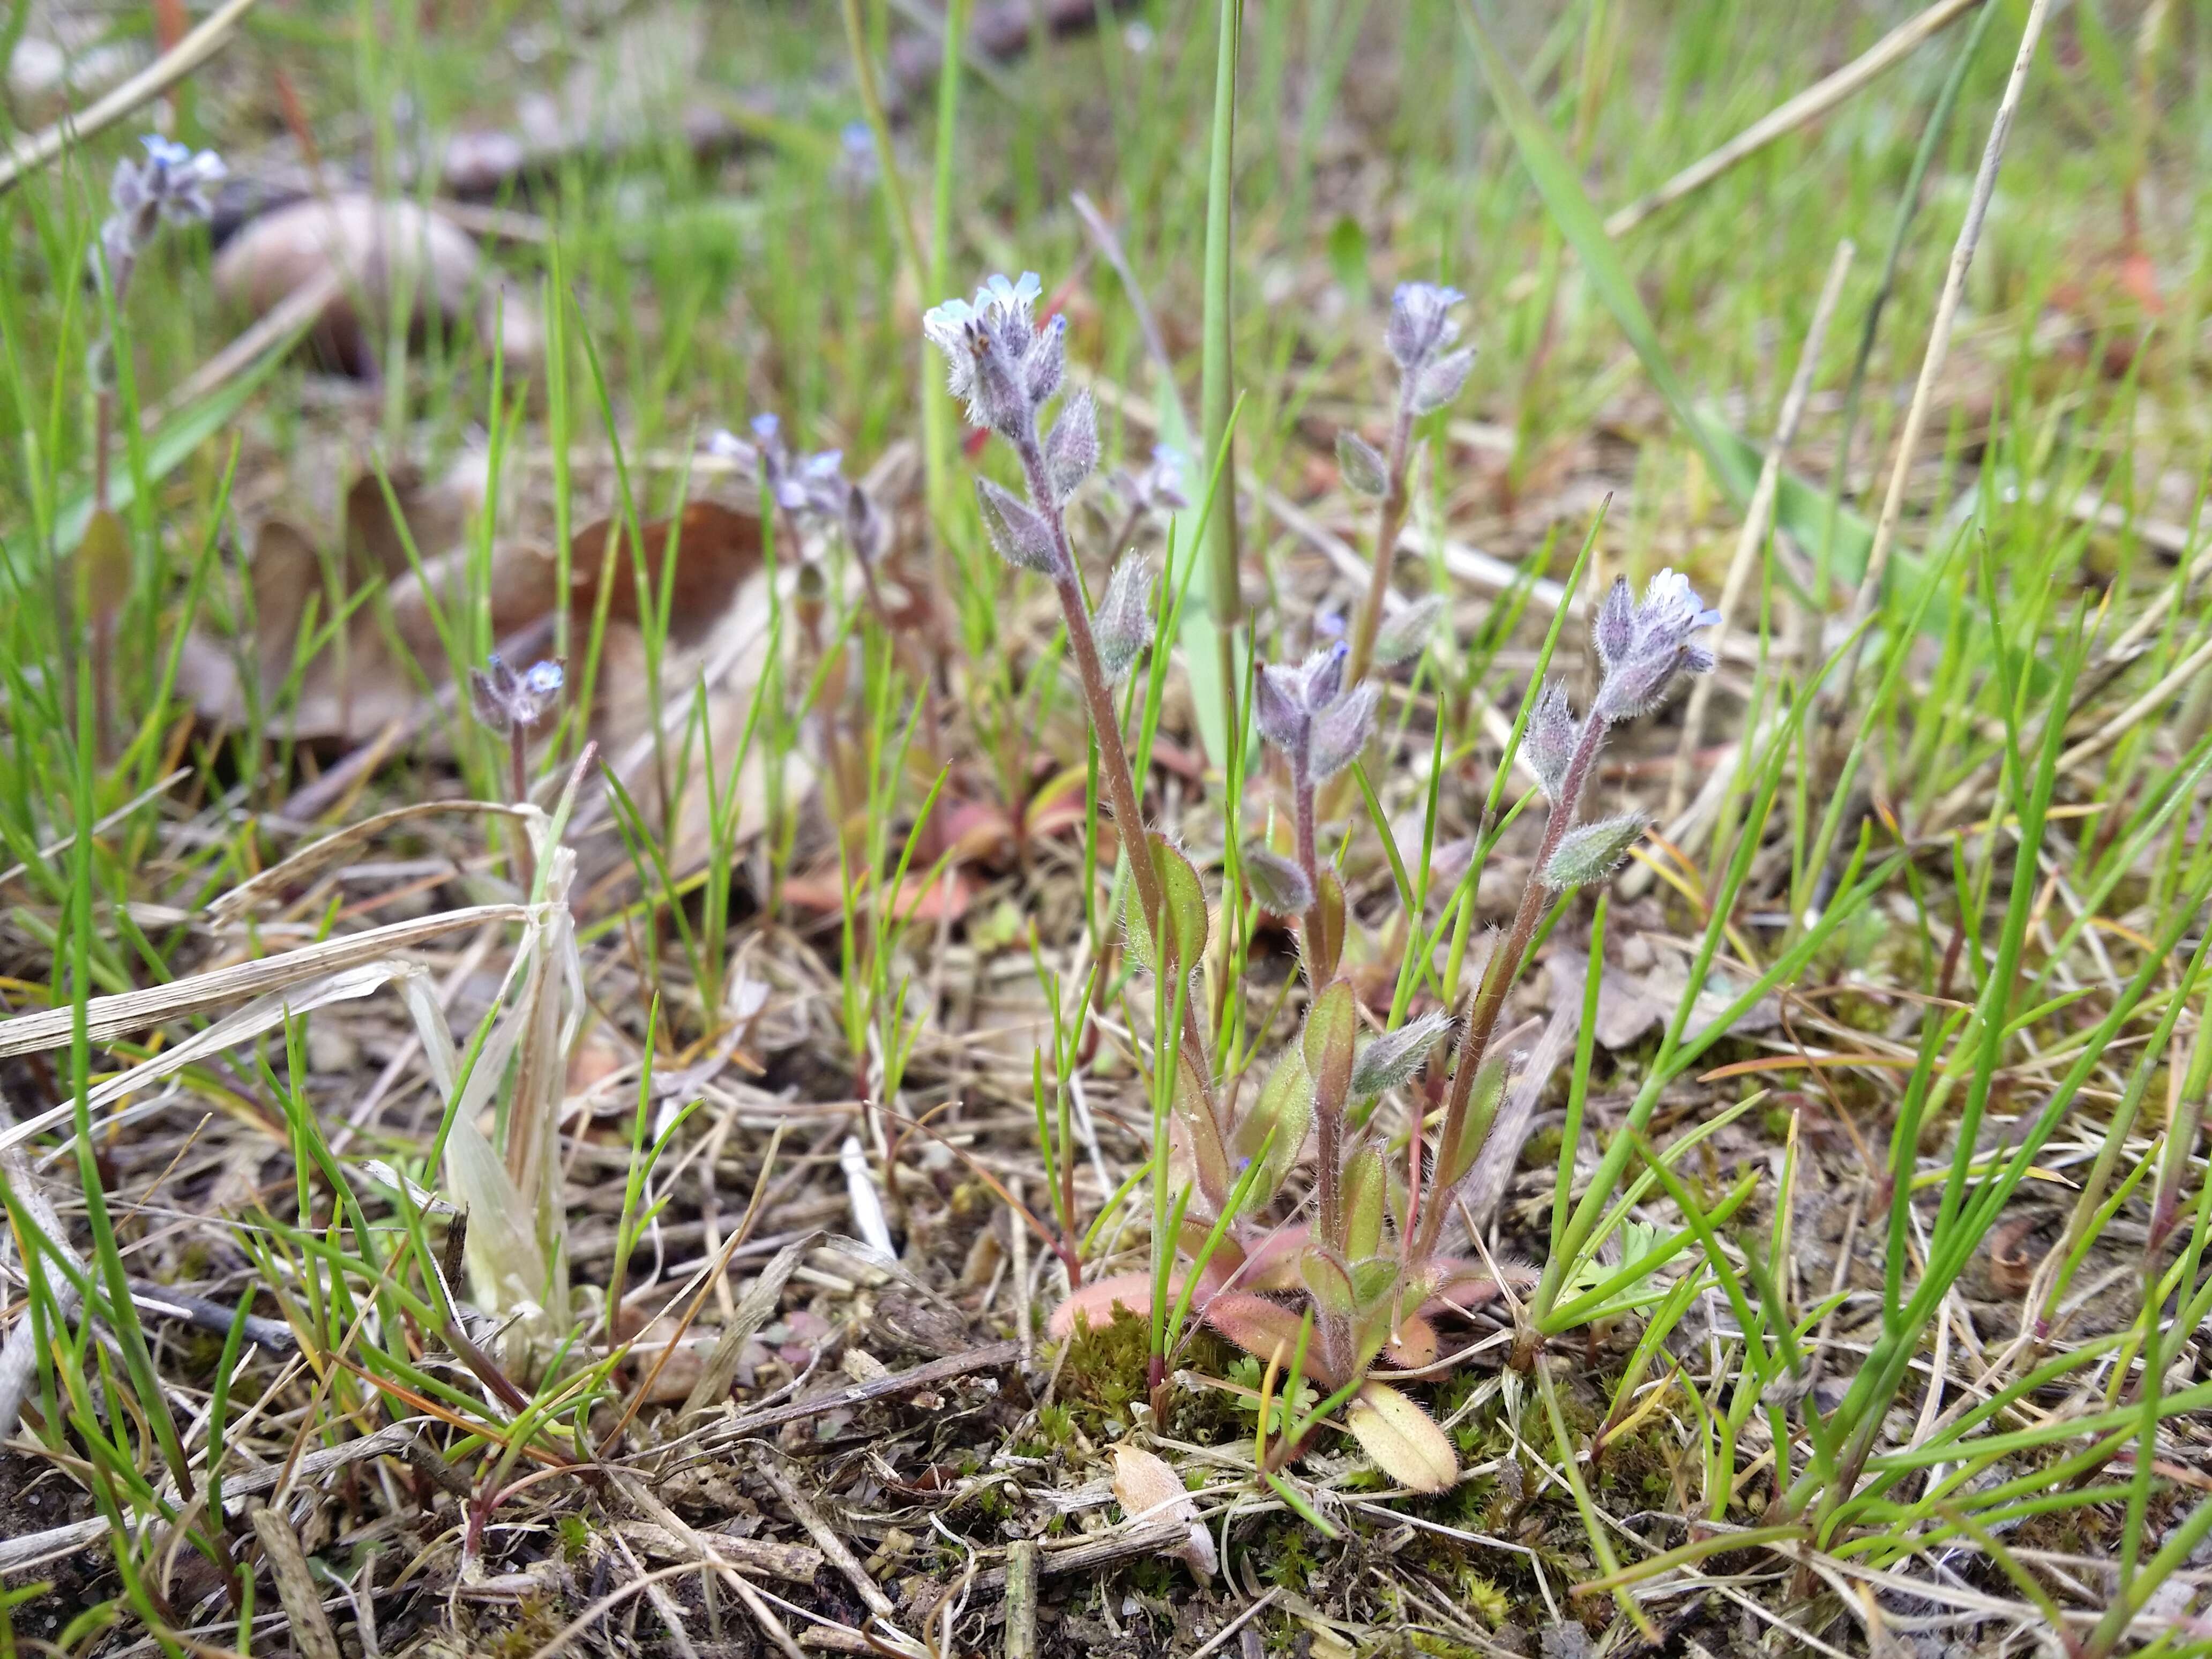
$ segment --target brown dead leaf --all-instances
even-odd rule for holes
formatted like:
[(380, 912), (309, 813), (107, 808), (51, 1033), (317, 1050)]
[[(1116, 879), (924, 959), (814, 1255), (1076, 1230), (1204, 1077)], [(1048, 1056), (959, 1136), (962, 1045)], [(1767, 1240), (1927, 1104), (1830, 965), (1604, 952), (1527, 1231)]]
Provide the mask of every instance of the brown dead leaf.
[[(475, 603), (467, 528), (485, 493), (480, 459), (432, 483), (407, 474), (359, 481), (347, 498), (344, 524), (328, 555), (295, 522), (272, 517), (261, 526), (252, 568), (254, 631), (242, 641), (201, 631), (185, 642), (179, 684), (208, 720), (245, 723), (252, 682), (264, 707), (293, 738), (362, 745), (394, 723), (437, 748), (447, 732), (422, 685), (450, 699), (452, 672), (438, 617)], [(617, 524), (590, 525), (571, 542), (571, 589), (561, 595), (556, 561), (542, 544), (516, 538), (493, 549), (487, 594), (492, 633), (505, 654), (526, 660), (550, 649), (556, 613), (565, 603), (573, 640), (589, 639), (604, 597), (605, 624), (589, 728), (603, 755), (668, 842), (672, 870), (685, 874), (702, 859), (710, 826), (698, 752), (673, 811), (660, 799), (636, 547)], [(648, 583), (672, 580), (659, 706), (665, 750), (681, 747), (696, 725), (695, 700), (702, 696), (714, 753), (725, 773), (738, 755), (768, 646), (769, 611), (759, 522), (752, 514), (712, 501), (694, 502), (678, 520), (648, 523), (640, 537)], [(307, 662), (287, 712), (268, 708), (295, 669), (302, 622), (313, 616), (318, 629), (349, 604), (347, 623)], [(739, 777), (741, 834), (760, 828), (761, 763), (757, 750)], [(915, 914), (973, 898), (960, 882), (949, 896), (915, 882)], [(785, 778), (788, 799), (802, 799), (811, 778), (797, 757)], [(614, 866), (606, 861), (585, 872), (592, 894)], [(421, 568), (406, 556), (410, 539)]]
[(536, 364), (543, 351), (542, 329), (534, 308), (522, 293), (505, 287), (481, 258), (474, 239), (460, 227), (411, 201), (378, 199), (362, 191), (347, 191), (292, 203), (252, 220), (220, 251), (212, 268), (216, 290), (222, 301), (259, 318), (304, 286), (336, 276), (339, 289), (324, 307), (311, 337), (318, 356), (349, 374), (362, 374), (374, 365), (395, 293), (411, 296), (410, 325), (419, 328), (434, 314), (447, 325), (471, 319), (487, 342), (496, 337), (509, 368)]
[(1218, 1556), (1210, 1534), (1200, 1520), (1194, 1502), (1173, 1468), (1156, 1455), (1123, 1442), (1112, 1449), (1115, 1464), (1112, 1488), (1130, 1523), (1139, 1525), (1166, 1519), (1182, 1522), (1188, 1529), (1184, 1542), (1169, 1553), (1182, 1559), (1202, 1582), (1212, 1579), (1218, 1569)]

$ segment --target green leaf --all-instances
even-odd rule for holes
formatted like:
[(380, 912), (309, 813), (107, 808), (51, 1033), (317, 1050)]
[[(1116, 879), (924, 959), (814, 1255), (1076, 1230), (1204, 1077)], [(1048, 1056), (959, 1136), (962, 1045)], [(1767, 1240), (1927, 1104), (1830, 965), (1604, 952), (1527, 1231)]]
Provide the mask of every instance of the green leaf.
[(1310, 1007), (1301, 1038), (1305, 1068), (1314, 1079), (1318, 1110), (1335, 1112), (1342, 1110), (1348, 1092), (1353, 1063), (1358, 1018), (1355, 997), (1349, 981), (1340, 979), (1328, 982)]
[(1347, 1266), (1324, 1245), (1310, 1245), (1299, 1258), (1300, 1276), (1318, 1310), (1325, 1315), (1348, 1316), (1355, 1310), (1356, 1299), (1353, 1281)]
[[(1310, 1130), (1315, 1108), (1315, 1086), (1298, 1046), (1286, 1047), (1272, 1070), (1253, 1108), (1243, 1118), (1233, 1133), (1234, 1150), (1239, 1161), (1264, 1157), (1262, 1172), (1252, 1188), (1251, 1208), (1257, 1209), (1271, 1202), (1279, 1192)], [(1274, 1135), (1264, 1155), (1260, 1152), (1272, 1128)]]
[[(1194, 970), (1204, 954), (1209, 934), (1207, 903), (1199, 876), (1188, 860), (1158, 831), (1147, 835), (1162, 885), (1170, 957), (1186, 974)], [(1133, 884), (1127, 901), (1126, 923), (1128, 948), (1133, 957), (1145, 970), (1158, 972), (1153, 940)]]
[(1377, 1255), (1357, 1261), (1351, 1273), (1355, 1303), (1362, 1310), (1379, 1309), (1386, 1305), (1396, 1286), (1401, 1269), (1396, 1258)]
[(1649, 828), (1650, 820), (1639, 811), (1581, 824), (1565, 833), (1544, 867), (1543, 879), (1547, 886), (1555, 890), (1564, 890), (1595, 884), (1608, 877)]
[(1310, 982), (1319, 984), (1334, 977), (1341, 955), (1346, 927), (1346, 900), (1340, 881), (1334, 869), (1325, 867), (1319, 872), (1320, 891), (1315, 906), (1320, 922), (1315, 937), (1303, 940)]
[(127, 533), (119, 518), (111, 510), (94, 512), (86, 525), (84, 536), (78, 550), (74, 574), (80, 617), (103, 623), (112, 620), (129, 594), (132, 581), (132, 560)]
[(1437, 1153), (1437, 1176), (1440, 1197), (1449, 1193), (1474, 1166), (1502, 1097), (1506, 1080), (1505, 1056), (1494, 1054), (1486, 1059), (1478, 1069), (1471, 1086), (1467, 1109), (1459, 1121), (1458, 1133), (1448, 1135)]
[(1364, 301), (1368, 289), (1369, 244), (1364, 231), (1357, 218), (1348, 213), (1340, 215), (1329, 231), (1326, 250), (1333, 276), (1355, 306)]
[[(1342, 1205), (1345, 1219), (1346, 1249), (1354, 1261), (1372, 1255), (1381, 1248), (1387, 1171), (1381, 1149), (1370, 1143), (1359, 1148), (1346, 1162), (1342, 1185)], [(1363, 1296), (1360, 1303), (1365, 1306), (1369, 1298)]]
[[(1204, 1321), (1226, 1338), (1264, 1362), (1273, 1360), (1288, 1368), (1297, 1346), (1304, 1321), (1281, 1304), (1251, 1292), (1226, 1290), (1213, 1296), (1206, 1305)], [(1307, 1370), (1316, 1380), (1334, 1387), (1336, 1379), (1327, 1374), (1326, 1363), (1317, 1352), (1308, 1352)]]
[(1186, 1125), (1199, 1170), (1200, 1188), (1215, 1203), (1233, 1184), (1227, 1150), (1206, 1094), (1205, 1085), (1189, 1059), (1177, 1049), (1177, 1087), (1173, 1106)]

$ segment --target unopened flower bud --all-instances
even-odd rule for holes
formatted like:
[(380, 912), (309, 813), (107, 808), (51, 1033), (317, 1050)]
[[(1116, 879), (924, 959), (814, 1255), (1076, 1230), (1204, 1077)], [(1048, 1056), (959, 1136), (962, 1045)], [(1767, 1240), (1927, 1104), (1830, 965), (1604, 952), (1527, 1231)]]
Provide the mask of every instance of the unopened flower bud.
[(1438, 1011), (1421, 1017), (1365, 1044), (1358, 1053), (1352, 1069), (1349, 1094), (1356, 1098), (1371, 1096), (1407, 1083), (1418, 1073), (1433, 1044), (1452, 1024), (1449, 1015)]
[(1311, 773), (1316, 779), (1326, 779), (1344, 769), (1357, 757), (1370, 734), (1382, 687), (1370, 679), (1334, 701), (1314, 715), (1312, 731)]
[(1013, 566), (1057, 577), (1060, 573), (1059, 550), (1049, 524), (1036, 509), (988, 478), (978, 478), (976, 488), (984, 521), (995, 549)]
[(1094, 402), (1087, 390), (1073, 394), (1062, 409), (1046, 442), (1045, 455), (1048, 473), (1056, 501), (1065, 503), (1097, 466), (1099, 450)]
[(1549, 799), (1559, 802), (1571, 757), (1581, 735), (1580, 723), (1574, 718), (1564, 684), (1555, 678), (1548, 682), (1540, 694), (1526, 731), (1523, 751)]
[(854, 554), (864, 564), (875, 564), (885, 552), (889, 537), (888, 522), (871, 495), (857, 484), (848, 484), (843, 514), (845, 534)]
[(1448, 313), (1464, 296), (1455, 289), (1423, 282), (1400, 284), (1394, 293), (1391, 315), (1386, 333), (1386, 345), (1394, 359), (1409, 376), (1417, 376), (1420, 368), (1457, 340), (1459, 327)]
[(1336, 699), (1341, 689), (1345, 669), (1349, 653), (1346, 646), (1340, 641), (1310, 656), (1302, 666), (1302, 690), (1305, 708), (1316, 714)]
[(1612, 723), (1632, 718), (1656, 707), (1674, 679), (1682, 674), (1709, 672), (1714, 665), (1712, 653), (1690, 635), (1720, 621), (1719, 613), (1705, 609), (1684, 575), (1664, 568), (1648, 585), (1641, 605), (1630, 605), (1626, 581), (1616, 581), (1601, 610), (1596, 639), (1605, 675), (1592, 708), (1592, 716)]
[(1300, 865), (1255, 842), (1244, 848), (1242, 856), (1245, 875), (1253, 894), (1263, 908), (1277, 915), (1297, 915), (1312, 906), (1315, 897), (1313, 889)]
[(1442, 594), (1429, 594), (1403, 609), (1384, 622), (1378, 631), (1374, 646), (1374, 659), (1383, 666), (1394, 666), (1415, 659), (1425, 650), (1447, 603)]
[(1058, 390), (1065, 372), (1065, 338), (1066, 324), (1065, 316), (1054, 316), (1028, 348), (1024, 365), (1024, 382), (1032, 411), (1040, 409)]
[(1308, 716), (1300, 672), (1284, 664), (1263, 665), (1255, 681), (1254, 715), (1263, 739), (1287, 755), (1295, 756), (1304, 749), (1308, 735)]
[(1119, 682), (1152, 639), (1153, 632), (1150, 605), (1150, 575), (1146, 561), (1134, 553), (1125, 555), (1113, 572), (1092, 622), (1094, 636), (1101, 662), (1110, 680)]
[(1554, 890), (1564, 890), (1593, 884), (1608, 877), (1649, 826), (1650, 820), (1639, 812), (1632, 812), (1577, 826), (1564, 836), (1540, 873), (1546, 885)]
[(1416, 416), (1429, 414), (1450, 404), (1460, 394), (1475, 359), (1474, 349), (1469, 346), (1438, 357), (1426, 364), (1413, 380), (1410, 398), (1412, 410)]

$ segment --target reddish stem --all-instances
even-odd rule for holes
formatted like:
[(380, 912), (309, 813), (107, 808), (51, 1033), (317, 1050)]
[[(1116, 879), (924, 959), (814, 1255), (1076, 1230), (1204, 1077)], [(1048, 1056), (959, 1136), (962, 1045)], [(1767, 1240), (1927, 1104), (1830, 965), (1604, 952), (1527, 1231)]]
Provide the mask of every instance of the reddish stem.
[[(1607, 724), (1594, 714), (1586, 717), (1546, 827), (1510, 931), (1492, 953), (1476, 991), (1457, 1054), (1440, 1148), (1452, 1146), (1463, 1127), (1475, 1074), (1486, 1054), (1505, 1000), (1536, 928), (1550, 891), (1542, 879), (1543, 872), (1562, 839), (1576, 821), (1582, 794), (1607, 732)], [(1415, 1235), (1417, 1259), (1432, 1252), (1448, 1206), (1438, 1202), (1422, 1216)]]

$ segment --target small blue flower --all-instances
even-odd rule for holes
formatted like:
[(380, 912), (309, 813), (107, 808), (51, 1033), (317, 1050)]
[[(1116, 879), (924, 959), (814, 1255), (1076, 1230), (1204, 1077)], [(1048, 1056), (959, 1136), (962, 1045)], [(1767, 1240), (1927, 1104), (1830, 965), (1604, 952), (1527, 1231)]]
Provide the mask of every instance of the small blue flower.
[(564, 666), (558, 659), (541, 659), (518, 675), (496, 652), (488, 654), (484, 668), (471, 671), (472, 701), (478, 720), (496, 732), (526, 731), (538, 724), (550, 710), (565, 684)]
[(111, 182), (111, 213), (101, 226), (99, 248), (92, 256), (94, 276), (99, 277), (102, 263), (118, 297), (126, 289), (137, 260), (151, 243), (161, 222), (208, 222), (215, 211), (209, 191), (228, 174), (224, 162), (213, 150), (193, 151), (156, 133), (141, 138), (148, 156), (143, 161), (119, 159)]
[(1012, 436), (1024, 428), (1057, 386), (1064, 361), (1064, 319), (1040, 333), (1034, 321), (1034, 304), (1042, 292), (1039, 277), (1027, 271), (1016, 281), (994, 272), (978, 289), (972, 301), (955, 297), (931, 308), (921, 319), (925, 337), (945, 355), (948, 366), (948, 390), (968, 403), (970, 420)]

